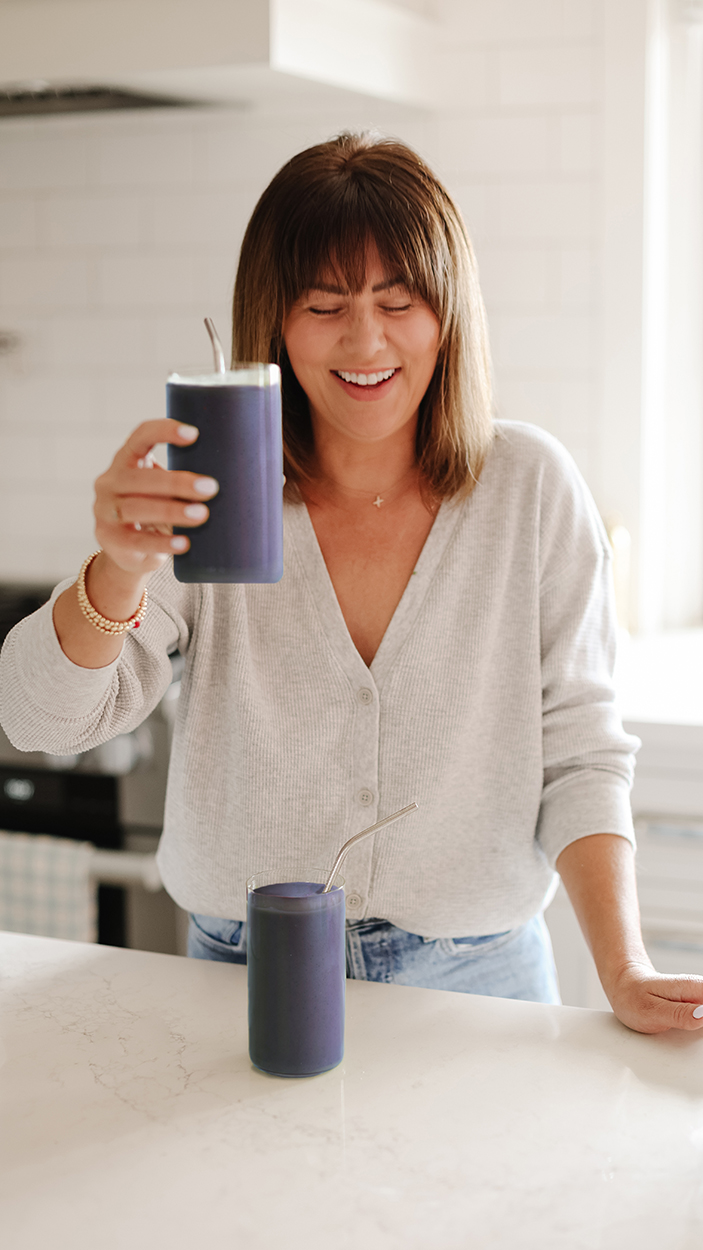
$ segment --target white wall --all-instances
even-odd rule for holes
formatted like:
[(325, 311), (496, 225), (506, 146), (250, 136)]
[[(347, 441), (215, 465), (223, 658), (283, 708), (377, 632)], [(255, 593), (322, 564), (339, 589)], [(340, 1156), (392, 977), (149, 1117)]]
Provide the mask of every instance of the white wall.
[(465, 212), (476, 246), (492, 334), (498, 412), (504, 417), (540, 423), (565, 442), (587, 477), (595, 477), (596, 415), (598, 404), (598, 229), (601, 30), (600, 3), (579, 0), (446, 0), (444, 11), (451, 20), (444, 40), (448, 104), (440, 115), (436, 164)]
[(415, 144), (443, 177), (465, 213), (476, 244), (491, 323), (499, 414), (544, 425), (566, 443), (597, 492), (598, 420), (601, 384), (598, 219), (602, 38), (599, 0), (406, 0), (407, 5), (446, 21), (443, 57), (446, 102), (435, 118), (368, 104), (297, 115), (224, 110), (129, 114), (0, 122), (0, 329), (20, 335), (19, 351), (0, 360), (0, 579), (52, 579), (73, 573), (92, 546), (92, 481), (136, 422), (162, 413), (166, 371), (207, 359), (202, 317), (210, 313), (225, 334), (238, 245), (249, 212), (268, 179), (289, 154), (344, 127), (375, 124)]

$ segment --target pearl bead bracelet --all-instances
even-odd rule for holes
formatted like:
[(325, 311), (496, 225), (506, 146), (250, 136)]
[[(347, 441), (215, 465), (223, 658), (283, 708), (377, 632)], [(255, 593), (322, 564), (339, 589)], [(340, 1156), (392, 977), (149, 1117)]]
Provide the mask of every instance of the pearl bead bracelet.
[(97, 630), (109, 635), (119, 636), (131, 630), (139, 628), (146, 611), (148, 595), (145, 587), (138, 607), (135, 613), (126, 621), (113, 621), (101, 615), (92, 605), (87, 595), (85, 584), (85, 580), (88, 568), (100, 551), (99, 550), (92, 553), (83, 563), (76, 583), (79, 606), (83, 614)]

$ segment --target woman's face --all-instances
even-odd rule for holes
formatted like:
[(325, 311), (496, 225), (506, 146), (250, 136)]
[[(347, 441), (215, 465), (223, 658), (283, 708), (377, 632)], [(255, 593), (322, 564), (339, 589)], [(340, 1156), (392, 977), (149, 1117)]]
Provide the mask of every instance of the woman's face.
[(334, 284), (340, 280), (333, 275), (318, 288), (307, 292), (294, 305), (284, 323), (284, 339), (290, 363), (309, 400), (314, 433), (336, 434), (356, 442), (372, 443), (386, 439), (417, 420), (419, 404), (431, 380), (437, 359), (440, 328), (438, 319), (426, 303), (409, 292), (396, 275), (385, 273), (376, 248), (368, 248), (365, 288), (356, 296)]

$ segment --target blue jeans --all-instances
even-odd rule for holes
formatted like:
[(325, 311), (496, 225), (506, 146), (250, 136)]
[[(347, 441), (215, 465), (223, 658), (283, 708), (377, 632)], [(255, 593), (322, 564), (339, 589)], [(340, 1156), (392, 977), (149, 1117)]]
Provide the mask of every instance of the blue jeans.
[[(550, 938), (543, 916), (539, 914), (520, 927), (499, 934), (471, 937), (428, 939), (405, 931), (386, 921), (374, 919), (347, 922), (346, 933), (347, 977), (355, 979), (559, 1004), (560, 998)], [(224, 920), (202, 915), (191, 915), (188, 938), (189, 957), (242, 964), (246, 964), (246, 924), (240, 921)]]

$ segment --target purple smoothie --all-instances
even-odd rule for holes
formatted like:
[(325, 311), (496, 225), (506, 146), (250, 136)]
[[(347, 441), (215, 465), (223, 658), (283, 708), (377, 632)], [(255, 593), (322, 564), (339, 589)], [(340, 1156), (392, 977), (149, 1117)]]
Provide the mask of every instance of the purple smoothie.
[(264, 885), (248, 892), (247, 945), (249, 1020), (249, 1053), (253, 1064), (267, 1073), (285, 1076), (313, 1075), (337, 1066), (343, 1057), (344, 1043), (345, 947), (345, 891), (338, 887), (323, 895), (321, 883), (303, 881)]
[(283, 573), (282, 528), (282, 450), (280, 372), (276, 366), (254, 365), (237, 368), (226, 375), (172, 376), (167, 383), (167, 415), (176, 421), (198, 427), (199, 437), (191, 447), (168, 446), (168, 467), (214, 477), (221, 486), (217, 496), (208, 502), (210, 517), (200, 528), (174, 529), (174, 533), (186, 533), (192, 542), (188, 552), (174, 557), (175, 577), (182, 582), (270, 583), (279, 581)]

